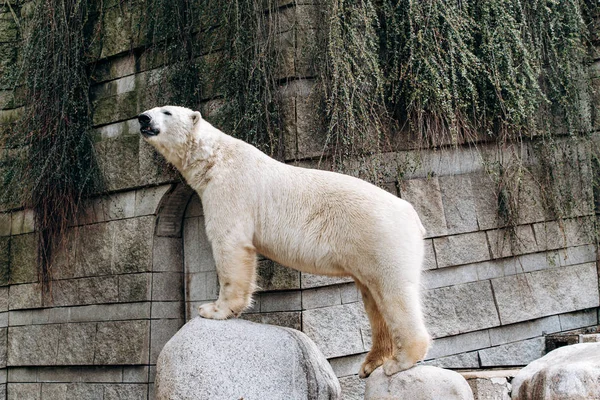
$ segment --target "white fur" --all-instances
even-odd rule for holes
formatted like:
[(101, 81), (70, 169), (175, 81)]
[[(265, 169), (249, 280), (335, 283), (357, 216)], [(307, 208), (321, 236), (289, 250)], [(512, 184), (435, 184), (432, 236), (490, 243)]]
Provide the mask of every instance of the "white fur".
[(240, 313), (250, 304), (255, 282), (256, 252), (294, 269), (317, 274), (353, 277), (361, 290), (373, 330), (373, 347), (361, 369), (361, 376), (368, 376), (372, 370), (383, 363), (386, 374), (391, 374), (410, 367), (425, 356), (430, 340), (423, 322), (419, 299), (421, 265), (424, 251), (423, 242), (424, 229), (413, 207), (407, 202), (360, 179), (336, 173), (295, 167), (274, 160), (248, 144), (223, 133), (201, 118), (200, 113), (180, 107), (166, 106), (145, 111), (160, 134), (146, 138), (166, 159), (177, 167), (191, 187), (197, 191), (203, 204), (207, 235), (211, 243), (221, 286), (219, 298), (215, 303), (201, 306), (200, 315), (209, 318), (226, 318)]

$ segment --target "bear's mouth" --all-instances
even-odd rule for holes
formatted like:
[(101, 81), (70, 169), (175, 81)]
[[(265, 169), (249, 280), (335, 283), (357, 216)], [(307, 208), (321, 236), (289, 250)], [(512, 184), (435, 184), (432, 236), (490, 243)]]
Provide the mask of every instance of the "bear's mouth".
[(160, 132), (158, 129), (150, 127), (151, 126), (144, 126), (139, 129), (144, 137), (149, 137), (158, 135)]

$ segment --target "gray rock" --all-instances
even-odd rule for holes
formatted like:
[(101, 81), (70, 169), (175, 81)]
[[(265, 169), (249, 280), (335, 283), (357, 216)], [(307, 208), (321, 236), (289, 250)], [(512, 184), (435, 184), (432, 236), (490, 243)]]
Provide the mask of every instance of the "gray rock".
[(600, 392), (600, 343), (583, 343), (559, 348), (549, 353), (543, 357), (529, 364), (518, 373), (512, 381), (513, 389), (512, 400), (574, 400), (597, 399)]
[(188, 322), (164, 347), (158, 359), (155, 395), (157, 400), (202, 399), (284, 399), (340, 399), (340, 385), (331, 368), (319, 350), (303, 333), (290, 329), (258, 324), (242, 320), (217, 321), (197, 317)]
[(364, 400), (371, 400), (381, 399), (394, 400), (408, 399), (415, 400), (428, 400), (433, 399), (456, 400), (473, 399), (473, 395), (470, 387), (466, 380), (458, 373), (453, 371), (430, 366), (417, 366), (407, 370), (388, 377), (381, 368), (376, 369), (367, 380)]

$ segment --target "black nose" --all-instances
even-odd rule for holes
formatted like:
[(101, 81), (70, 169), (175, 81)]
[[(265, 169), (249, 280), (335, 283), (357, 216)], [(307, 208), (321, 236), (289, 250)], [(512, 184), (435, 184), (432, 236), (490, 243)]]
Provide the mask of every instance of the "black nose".
[(146, 124), (150, 122), (151, 120), (150, 116), (149, 116), (146, 114), (140, 114), (138, 117), (138, 121), (142, 124)]

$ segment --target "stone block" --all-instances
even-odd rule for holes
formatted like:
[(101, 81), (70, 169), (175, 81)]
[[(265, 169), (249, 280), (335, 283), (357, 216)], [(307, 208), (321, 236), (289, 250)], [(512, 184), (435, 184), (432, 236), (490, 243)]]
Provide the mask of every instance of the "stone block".
[(92, 365), (94, 360), (94, 343), (97, 327), (97, 323), (72, 323), (68, 324), (61, 324), (56, 365)]
[(185, 216), (187, 218), (197, 217), (202, 216), (204, 215), (201, 201), (197, 193), (194, 193), (190, 199), (186, 207)]
[(343, 304), (350, 303), (358, 301), (361, 297), (358, 289), (354, 283), (350, 283), (344, 284), (339, 285), (342, 303)]
[(0, 237), (0, 286), (4, 286), (9, 284), (10, 264), (10, 245), (11, 237)]
[(106, 60), (101, 60), (97, 63), (93, 72), (92, 80), (95, 82), (100, 82), (113, 80), (128, 75), (133, 75), (136, 71), (135, 63), (136, 57), (132, 54), (127, 54)]
[(184, 309), (183, 305), (181, 301), (175, 301), (167, 302), (153, 301), (151, 304), (151, 315), (152, 319), (162, 319), (166, 318), (173, 319), (182, 319), (184, 316)]
[(30, 234), (19, 235), (11, 238), (10, 253), (10, 280), (11, 284), (20, 283), (28, 283), (37, 281), (37, 239), (36, 234), (32, 233)]
[(351, 277), (335, 277), (319, 275), (310, 274), (302, 272), (301, 275), (301, 288), (305, 289), (310, 288), (333, 285), (344, 283), (354, 282)]
[(554, 221), (538, 223), (533, 225), (539, 249), (542, 250), (552, 250), (567, 247), (584, 245), (594, 243), (593, 229), (592, 227), (593, 223), (591, 219), (587, 218), (576, 218), (560, 221)]
[(7, 236), (11, 235), (11, 214), (9, 213), (0, 213), (0, 236)]
[(8, 299), (9, 291), (9, 287), (0, 287), (0, 312), (8, 311), (9, 307), (9, 297)]
[(123, 367), (123, 376), (122, 381), (125, 383), (144, 383), (148, 381), (149, 367), (147, 366), (135, 366), (133, 367)]
[[(163, 271), (170, 272), (179, 272), (183, 271), (183, 260), (184, 256), (183, 251), (183, 243), (181, 238), (163, 237), (157, 237), (154, 238), (153, 251), (153, 272), (159, 272)], [(187, 254), (187, 249), (186, 250), (186, 256)]]
[(428, 289), (432, 289), (441, 287), (450, 286), (471, 282), (479, 280), (478, 275), (478, 264), (470, 264), (461, 266), (442, 268), (434, 270), (426, 270), (422, 275), (423, 286)]
[(504, 230), (505, 229), (491, 230), (486, 232), (493, 258), (503, 258), (518, 255), (537, 252), (538, 248), (537, 243), (531, 225), (517, 226), (514, 231)]
[(150, 332), (149, 321), (145, 320), (137, 320), (133, 321), (99, 322), (95, 345), (94, 365), (115, 365), (126, 364), (131, 365), (148, 363), (149, 336)]
[(10, 382), (37, 382), (38, 371), (38, 367), (13, 367), (7, 370), (7, 380)]
[(119, 277), (115, 276), (108, 276), (106, 277), (96, 277), (77, 279), (77, 285), (78, 299), (76, 304), (92, 304), (113, 303), (119, 301)]
[(81, 383), (76, 383), (74, 384), (67, 384), (66, 399), (72, 399), (99, 400), (103, 399), (103, 385), (99, 384)]
[(41, 383), (8, 383), (6, 387), (7, 400), (41, 400)]
[[(7, 334), (8, 329), (6, 328), (0, 328), (0, 368), (6, 368), (7, 366)], [(1, 383), (6, 383), (6, 379), (4, 379), (4, 382), (0, 382)]]
[(153, 279), (157, 274), (145, 273), (141, 273), (139, 274), (127, 274), (118, 276), (118, 288), (119, 292), (118, 297), (118, 302), (136, 302), (150, 300), (150, 290)]
[(144, 272), (151, 271), (152, 265), (152, 248), (154, 232), (155, 220), (154, 216), (146, 216), (119, 221), (115, 221), (111, 226), (113, 235), (112, 239), (113, 249), (112, 253), (113, 273)]
[(121, 320), (144, 319), (150, 318), (150, 302), (141, 302), (139, 303), (129, 303), (121, 304), (117, 303), (113, 304), (92, 305), (77, 307), (69, 307), (69, 322), (76, 322), (101, 321)]
[(447, 356), (463, 353), (485, 348), (490, 347), (491, 343), (487, 330), (471, 332), (449, 337), (435, 339), (432, 346), (426, 356), (426, 360), (434, 359)]
[(494, 295), (489, 281), (483, 281), (425, 291), (423, 298), (423, 309), (428, 328), (433, 337), (442, 337), (491, 327), (500, 325), (499, 317), (494, 302)]
[(118, 190), (137, 186), (140, 182), (140, 160), (139, 156), (140, 150), (140, 138), (136, 136), (122, 136), (124, 137), (110, 138), (103, 139), (94, 145), (99, 169), (101, 170), (105, 179), (107, 190)]
[(67, 389), (68, 385), (65, 383), (43, 383), (41, 389), (41, 400), (67, 400)]
[(52, 367), (37, 368), (37, 382), (62, 382), (71, 383), (75, 382), (96, 383), (103, 383), (112, 382), (110, 383), (122, 382), (123, 368), (119, 366), (73, 366), (59, 367), (56, 366)]
[(217, 299), (219, 290), (218, 280), (216, 271), (208, 272), (191, 273), (187, 274), (185, 279), (187, 284), (186, 289), (186, 299), (193, 301), (200, 301), (213, 300)]
[(9, 289), (9, 309), (11, 310), (33, 308), (38, 308), (42, 306), (42, 293), (40, 285), (36, 283), (31, 284), (11, 285)]
[(448, 234), (447, 224), (445, 217), (441, 191), (437, 176), (429, 179), (414, 179), (400, 182), (400, 197), (410, 202), (416, 210), (426, 230), (426, 237), (433, 237), (444, 236)]
[(333, 306), (342, 304), (341, 297), (340, 286), (333, 286), (310, 289), (302, 291), (301, 301), (302, 301), (302, 310)]
[(478, 230), (477, 214), (471, 182), (469, 175), (457, 175), (451, 176), (440, 177), (439, 182), (447, 226), (449, 234), (473, 232)]
[(166, 193), (170, 191), (173, 187), (172, 185), (160, 185), (162, 186), (151, 187), (138, 190), (135, 193), (135, 216), (154, 215), (158, 212), (158, 208), (162, 199), (163, 199)]
[(561, 331), (561, 328), (558, 315), (535, 320), (523, 322), (491, 329), (489, 331), (491, 343), (494, 346), (545, 335)]
[(496, 192), (497, 185), (492, 176), (484, 172), (469, 175), (470, 176), (471, 182), (477, 216), (478, 225), (480, 230), (492, 229), (497, 227), (499, 223), (498, 210), (498, 200)]
[(185, 271), (189, 273), (199, 272), (216, 271), (215, 262), (212, 253), (212, 249), (209, 241), (206, 235), (203, 216), (195, 218), (190, 218), (185, 220), (184, 225)]
[(135, 214), (136, 198), (136, 191), (128, 191), (108, 195), (104, 200), (106, 205), (106, 221), (128, 218), (132, 218)]
[(597, 310), (593, 309), (579, 311), (568, 313), (562, 314), (558, 316), (560, 323), (560, 330), (565, 331), (570, 330), (596, 325), (599, 323), (598, 319)]
[(32, 366), (55, 365), (58, 353), (58, 347), (61, 327), (56, 323), (51, 325), (37, 325), (13, 327), (8, 327), (8, 337), (7, 364), (9, 367), (16, 366)]
[(544, 355), (545, 347), (545, 339), (541, 337), (526, 340), (480, 350), (479, 355), (482, 367), (517, 366), (524, 366)]
[(359, 378), (357, 374), (340, 378), (339, 381), (341, 387), (343, 400), (363, 400), (365, 391), (365, 380)]
[(595, 264), (590, 263), (580, 265), (549, 269), (491, 280), (502, 324), (508, 324), (537, 318), (545, 316), (575, 311), (598, 306), (599, 302), (598, 285), (598, 278)]
[(425, 247), (425, 252), (423, 264), (422, 270), (431, 270), (437, 268), (437, 264), (435, 252), (433, 246), (433, 239), (428, 239), (424, 241)]
[(285, 327), (298, 330), (302, 329), (301, 319), (302, 317), (302, 312), (298, 311), (293, 311), (291, 312), (282, 312), (254, 313), (242, 314), (240, 318), (254, 322), (259, 323), (274, 325)]
[(434, 246), (437, 260), (438, 268), (448, 267), (449, 266), (467, 264), (489, 260), (490, 256), (486, 236), (484, 232), (477, 232), (438, 238), (434, 238)]
[(150, 361), (151, 364), (156, 364), (157, 359), (160, 352), (169, 339), (184, 325), (183, 319), (163, 319), (159, 320), (151, 320), (151, 338)]
[(104, 385), (104, 395), (103, 400), (120, 400), (124, 399), (131, 400), (146, 400), (148, 397), (148, 385), (140, 384), (114, 384), (112, 385)]
[(467, 379), (468, 382), (473, 392), (475, 399), (505, 400), (509, 400), (511, 399), (510, 395), (512, 387), (507, 378), (503, 377), (493, 377), (491, 378), (477, 378)]
[(365, 359), (367, 353), (360, 353), (336, 358), (332, 358), (328, 360), (333, 370), (337, 377), (341, 377), (353, 375), (356, 375)]
[(478, 353), (477, 351), (473, 351), (439, 358), (423, 362), (424, 365), (430, 365), (435, 366), (440, 368), (457, 369), (475, 369), (480, 368)]
[(287, 291), (285, 292), (279, 292), (265, 293), (261, 294), (260, 301), (261, 312), (293, 311), (301, 310), (302, 308), (301, 291)]
[(364, 336), (370, 331), (369, 321), (361, 303), (350, 303), (344, 305), (328, 307), (304, 311), (302, 319), (303, 331), (312, 339), (327, 358), (338, 357), (364, 352), (369, 350), (364, 342), (371, 339)]
[(269, 259), (258, 261), (258, 265), (257, 274), (258, 272), (257, 284), (260, 291), (283, 290), (298, 289), (300, 288), (300, 272), (283, 266)]
[(183, 273), (160, 272), (152, 274), (152, 300), (167, 301), (183, 300), (184, 296), (183, 279)]

